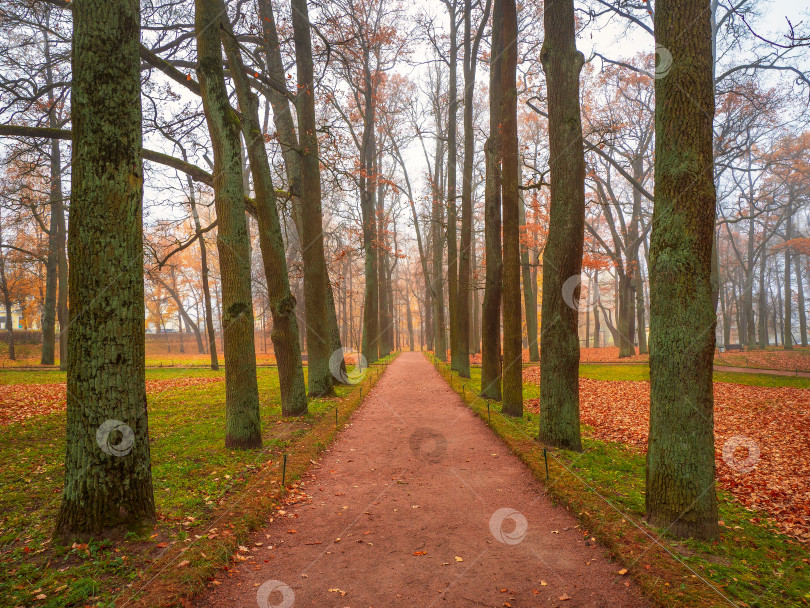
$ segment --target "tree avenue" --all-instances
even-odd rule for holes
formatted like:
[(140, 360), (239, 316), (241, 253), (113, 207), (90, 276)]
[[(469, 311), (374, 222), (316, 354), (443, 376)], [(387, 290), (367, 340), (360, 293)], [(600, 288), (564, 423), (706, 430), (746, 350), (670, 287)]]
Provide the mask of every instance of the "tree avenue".
[[(810, 109), (809, 26), (786, 7), (787, 25), (775, 24), (762, 1), (661, 0), (638, 4), (563, 0), (333, 0), (183, 0), (158, 4), (127, 0), (9, 0), (0, 9), (0, 414), (10, 486), (0, 488), (9, 511), (10, 593), (15, 606), (73, 594), (78, 560), (94, 582), (112, 550), (117, 590), (135, 595), (147, 561), (195, 586), (233, 546), (167, 570), (163, 561), (222, 542), (225, 527), (239, 539), (256, 518), (269, 519), (271, 501), (298, 501), (301, 477), (331, 441), (406, 442), (419, 460), (426, 437), (436, 445), (429, 464), (444, 472), (458, 436), (440, 436), (426, 421), (405, 432), (393, 421), (374, 438), (339, 433), (355, 407), (387, 407), (401, 423), (399, 404), (367, 396), (374, 382), (393, 380), (433, 423), (446, 404), (422, 393), (436, 368), (469, 406), (535, 470), (544, 473), (570, 507), (581, 481), (600, 496), (607, 477), (621, 499), (610, 503), (636, 524), (645, 517), (650, 537), (696, 538), (695, 559), (733, 552), (720, 531), (734, 529), (746, 551), (782, 551), (770, 525), (794, 540), (808, 540), (804, 407), (810, 397), (807, 292), (810, 287)], [(13, 498), (30, 492), (31, 529), (47, 527), (69, 554), (17, 529), (30, 521)], [(28, 590), (22, 578), (65, 557), (67, 569)], [(749, 567), (772, 573), (796, 555), (779, 553)], [(749, 593), (711, 579), (741, 605), (755, 604)], [(610, 512), (588, 502), (595, 535)], [(626, 541), (603, 529), (620, 558)], [(644, 507), (632, 498), (644, 478)], [(576, 479), (559, 473), (576, 461)], [(124, 600), (98, 593), (103, 606)], [(780, 588), (786, 606), (796, 598)]]

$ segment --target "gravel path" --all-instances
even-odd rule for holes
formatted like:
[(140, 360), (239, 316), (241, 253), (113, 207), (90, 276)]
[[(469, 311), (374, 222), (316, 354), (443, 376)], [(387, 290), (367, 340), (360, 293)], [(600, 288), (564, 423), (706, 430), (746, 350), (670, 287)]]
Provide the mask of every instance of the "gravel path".
[(421, 353), (402, 353), (387, 370), (339, 438), (303, 480), (300, 488), (310, 497), (280, 513), (251, 540), (247, 559), (231, 567), (193, 605), (199, 608), (301, 608), (308, 607), (365, 608), (453, 606), (519, 607), (534, 606), (635, 608), (649, 605), (628, 577), (617, 574), (621, 567), (607, 558), (605, 550), (586, 537), (566, 509), (553, 506), (535, 477), (459, 399)]

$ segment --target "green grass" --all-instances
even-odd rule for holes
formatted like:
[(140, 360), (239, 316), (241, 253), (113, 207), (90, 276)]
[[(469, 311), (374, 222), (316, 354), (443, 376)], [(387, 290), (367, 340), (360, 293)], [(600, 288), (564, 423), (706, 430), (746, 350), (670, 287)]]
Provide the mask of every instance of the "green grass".
[[(16, 370), (12, 368), (0, 369), (0, 385), (21, 384), (38, 384), (61, 383), (66, 382), (66, 372), (58, 370), (47, 369), (43, 370)], [(161, 380), (174, 378), (197, 377), (224, 377), (224, 370), (215, 371), (207, 369), (161, 368), (147, 368), (146, 373), (146, 380)]]
[[(225, 382), (168, 390), (148, 397), (153, 482), (158, 518), (156, 529), (116, 544), (95, 542), (75, 548), (54, 546), (50, 539), (59, 503), (64, 473), (65, 427), (64, 413), (40, 416), (25, 423), (4, 426), (0, 435), (0, 607), (36, 605), (51, 608), (91, 605), (108, 608), (129, 582), (138, 581), (150, 564), (157, 542), (179, 543), (190, 542), (205, 530), (214, 515), (224, 509), (253, 483), (258, 472), (296, 446), (321, 419), (331, 420), (335, 406), (349, 408), (348, 397), (359, 403), (357, 386), (337, 387), (338, 399), (318, 399), (309, 401), (309, 415), (294, 419), (282, 419), (276, 368), (260, 368), (258, 374), (264, 447), (256, 451), (234, 451), (224, 449)], [(49, 371), (15, 372), (3, 371), (0, 383), (63, 382), (65, 373)], [(147, 380), (196, 376), (223, 376), (222, 371), (165, 369), (147, 371)], [(47, 599), (35, 601), (37, 594), (45, 594)]]
[[(713, 542), (675, 539), (643, 522), (645, 456), (618, 444), (594, 440), (589, 427), (583, 427), (584, 453), (555, 450), (548, 452), (550, 479), (546, 482), (550, 495), (573, 511), (579, 518), (587, 536), (595, 536), (626, 566), (648, 596), (660, 605), (669, 607), (728, 606), (725, 596), (739, 606), (770, 608), (810, 605), (810, 552), (804, 547), (777, 533), (766, 523), (755, 523), (751, 520), (765, 521), (762, 514), (749, 512), (725, 492), (719, 490), (720, 518), (724, 524), (722, 538)], [(491, 403), (491, 426), (521, 459), (531, 467), (539, 478), (545, 479), (542, 445), (537, 442), (538, 420), (535, 414), (525, 412), (522, 420), (501, 416), (500, 404)], [(461, 380), (453, 373), (453, 385), (477, 414), (487, 420), (486, 403), (476, 396), (480, 387), (480, 369), (473, 369), (470, 380)], [(599, 379), (607, 379), (621, 367), (629, 377), (611, 379), (643, 379), (642, 366), (582, 366)], [(526, 384), (523, 397), (530, 398), (536, 394), (538, 387)], [(441, 366), (443, 373), (447, 376), (447, 367)]]
[[(751, 373), (714, 371), (714, 382), (735, 383), (752, 386), (775, 387), (789, 387), (810, 389), (810, 378)], [(616, 365), (582, 364), (580, 368), (580, 377), (603, 380), (649, 381), (649, 366), (645, 364), (635, 365)]]

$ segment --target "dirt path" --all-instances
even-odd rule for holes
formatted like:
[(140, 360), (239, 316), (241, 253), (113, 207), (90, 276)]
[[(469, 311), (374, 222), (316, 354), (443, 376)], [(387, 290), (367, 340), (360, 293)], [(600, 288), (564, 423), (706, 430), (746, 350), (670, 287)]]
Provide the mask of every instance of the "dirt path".
[(574, 518), (564, 509), (552, 506), (532, 474), (461, 401), (420, 353), (403, 353), (388, 369), (337, 441), (303, 481), (302, 489), (312, 498), (288, 509), (252, 539), (247, 559), (235, 566), (193, 604), (199, 608), (346, 607), (357, 608), (477, 606), (536, 606), (636, 608), (648, 605), (628, 578), (618, 574), (620, 566), (606, 558), (606, 552), (583, 535)]

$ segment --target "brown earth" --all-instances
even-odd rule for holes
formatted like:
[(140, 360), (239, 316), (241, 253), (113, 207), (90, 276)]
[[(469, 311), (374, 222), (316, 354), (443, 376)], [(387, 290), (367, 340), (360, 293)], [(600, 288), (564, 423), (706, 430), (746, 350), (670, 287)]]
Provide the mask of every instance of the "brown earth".
[(635, 608), (649, 605), (635, 586), (606, 555), (606, 551), (586, 536), (566, 509), (553, 506), (535, 477), (461, 401), (420, 353), (402, 353), (389, 368), (333, 446), (300, 483), (306, 499), (280, 512), (240, 550), (240, 557), (193, 603), (197, 608), (390, 607), (469, 606), (510, 607), (539, 606)]

